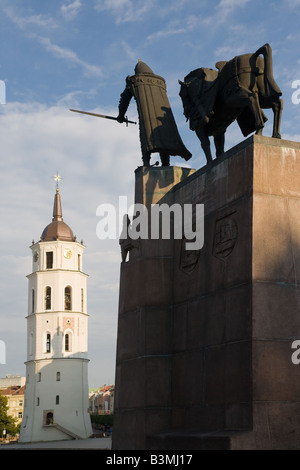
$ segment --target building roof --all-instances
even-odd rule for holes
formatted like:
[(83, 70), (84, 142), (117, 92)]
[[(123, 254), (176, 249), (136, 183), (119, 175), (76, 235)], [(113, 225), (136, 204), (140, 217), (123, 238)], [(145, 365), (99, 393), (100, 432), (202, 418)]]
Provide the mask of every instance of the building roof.
[(25, 387), (25, 386), (20, 387), (18, 386), (13, 386), (5, 389), (1, 389), (0, 392), (2, 395), (7, 396), (15, 396), (24, 395)]
[(41, 237), (41, 241), (51, 241), (55, 240), (70, 241), (76, 241), (76, 237), (74, 237), (73, 233), (70, 227), (63, 221), (61, 200), (59, 190), (57, 187), (54, 199), (53, 215), (52, 222), (46, 226), (42, 233)]

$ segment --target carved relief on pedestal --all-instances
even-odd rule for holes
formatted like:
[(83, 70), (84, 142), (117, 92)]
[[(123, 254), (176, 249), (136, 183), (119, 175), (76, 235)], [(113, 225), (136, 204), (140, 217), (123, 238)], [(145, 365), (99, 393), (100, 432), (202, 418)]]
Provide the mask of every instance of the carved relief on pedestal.
[(200, 257), (200, 250), (187, 250), (186, 247), (186, 241), (187, 241), (185, 237), (184, 236), (181, 243), (180, 264), (179, 269), (184, 272), (188, 274), (190, 274), (196, 267)]
[(215, 228), (212, 255), (220, 259), (225, 258), (231, 254), (235, 246), (238, 234), (238, 229), (237, 224), (234, 217), (236, 210), (233, 211), (222, 216), (216, 219)]

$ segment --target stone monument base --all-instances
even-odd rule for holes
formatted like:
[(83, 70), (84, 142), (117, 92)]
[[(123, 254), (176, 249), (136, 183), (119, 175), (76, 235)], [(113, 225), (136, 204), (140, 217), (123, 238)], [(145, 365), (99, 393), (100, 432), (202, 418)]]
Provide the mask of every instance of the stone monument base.
[[(161, 191), (171, 174), (180, 174), (180, 170), (169, 167), (138, 169), (136, 173), (136, 202), (147, 205), (149, 201), (169, 204), (204, 204), (204, 246), (200, 250), (186, 251), (186, 239), (154, 240), (139, 240), (130, 252), (128, 261), (121, 264), (116, 373), (116, 386), (113, 449), (186, 450), (199, 449), (300, 449), (300, 368), (295, 341), (300, 339), (300, 144), (259, 136), (252, 136), (200, 170), (174, 179), (174, 184)], [(153, 193), (145, 192), (147, 184)]]

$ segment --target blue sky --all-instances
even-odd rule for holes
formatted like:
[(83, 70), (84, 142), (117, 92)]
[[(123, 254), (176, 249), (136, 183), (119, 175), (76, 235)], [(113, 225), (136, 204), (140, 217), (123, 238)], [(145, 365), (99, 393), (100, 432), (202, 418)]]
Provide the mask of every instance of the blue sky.
[[(300, 79), (299, 43), (300, 39), (300, 0), (263, 1), (235, 0), (63, 0), (0, 0), (0, 79), (6, 83), (6, 105), (0, 105), (1, 168), (0, 173), (1, 217), (0, 234), (1, 280), (0, 303), (0, 339), (6, 343), (6, 364), (0, 364), (0, 376), (10, 373), (25, 375), (26, 346), (27, 276), (31, 271), (31, 240), (38, 240), (44, 228), (51, 220), (55, 184), (52, 177), (58, 171), (63, 178), (60, 184), (64, 219), (86, 246), (83, 268), (89, 275), (88, 284), (90, 387), (114, 382), (120, 254), (117, 240), (99, 240), (96, 235), (98, 205), (104, 203), (117, 204), (119, 196), (128, 196), (129, 205), (133, 202), (134, 171), (141, 163), (138, 128), (68, 112), (69, 107), (106, 114), (116, 115), (120, 94), (124, 88), (126, 75), (133, 74), (135, 63), (141, 59), (166, 80), (169, 100), (183, 141), (193, 155), (188, 164), (197, 169), (204, 165), (205, 161), (198, 139), (185, 122), (179, 91), (178, 79), (182, 79), (192, 70), (199, 67), (214, 67), (217, 60), (228, 60), (239, 54), (253, 52), (268, 41), (273, 49), (274, 76), (283, 93), (284, 105), (281, 130), (283, 139), (300, 141), (299, 118), (300, 105), (292, 103), (292, 82)], [(226, 133), (226, 150), (244, 139), (234, 123)], [(268, 120), (263, 135), (271, 136), (272, 112), (265, 110)], [(128, 119), (137, 120), (136, 104), (132, 102), (128, 111)], [(170, 163), (180, 166), (183, 161), (175, 156)]]

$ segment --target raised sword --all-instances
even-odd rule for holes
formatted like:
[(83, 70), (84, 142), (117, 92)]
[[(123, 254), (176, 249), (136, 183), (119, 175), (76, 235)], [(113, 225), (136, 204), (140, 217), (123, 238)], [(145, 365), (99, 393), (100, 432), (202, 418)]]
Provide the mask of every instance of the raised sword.
[[(113, 120), (118, 120), (117, 117), (110, 116), (106, 115), (98, 114), (84, 111), (72, 109), (70, 109), (70, 111), (79, 113), (89, 115), (103, 118)], [(135, 122), (127, 119), (129, 118), (125, 117), (124, 119), (124, 123), (125, 122), (127, 126), (129, 124), (127, 123), (138, 124)]]

